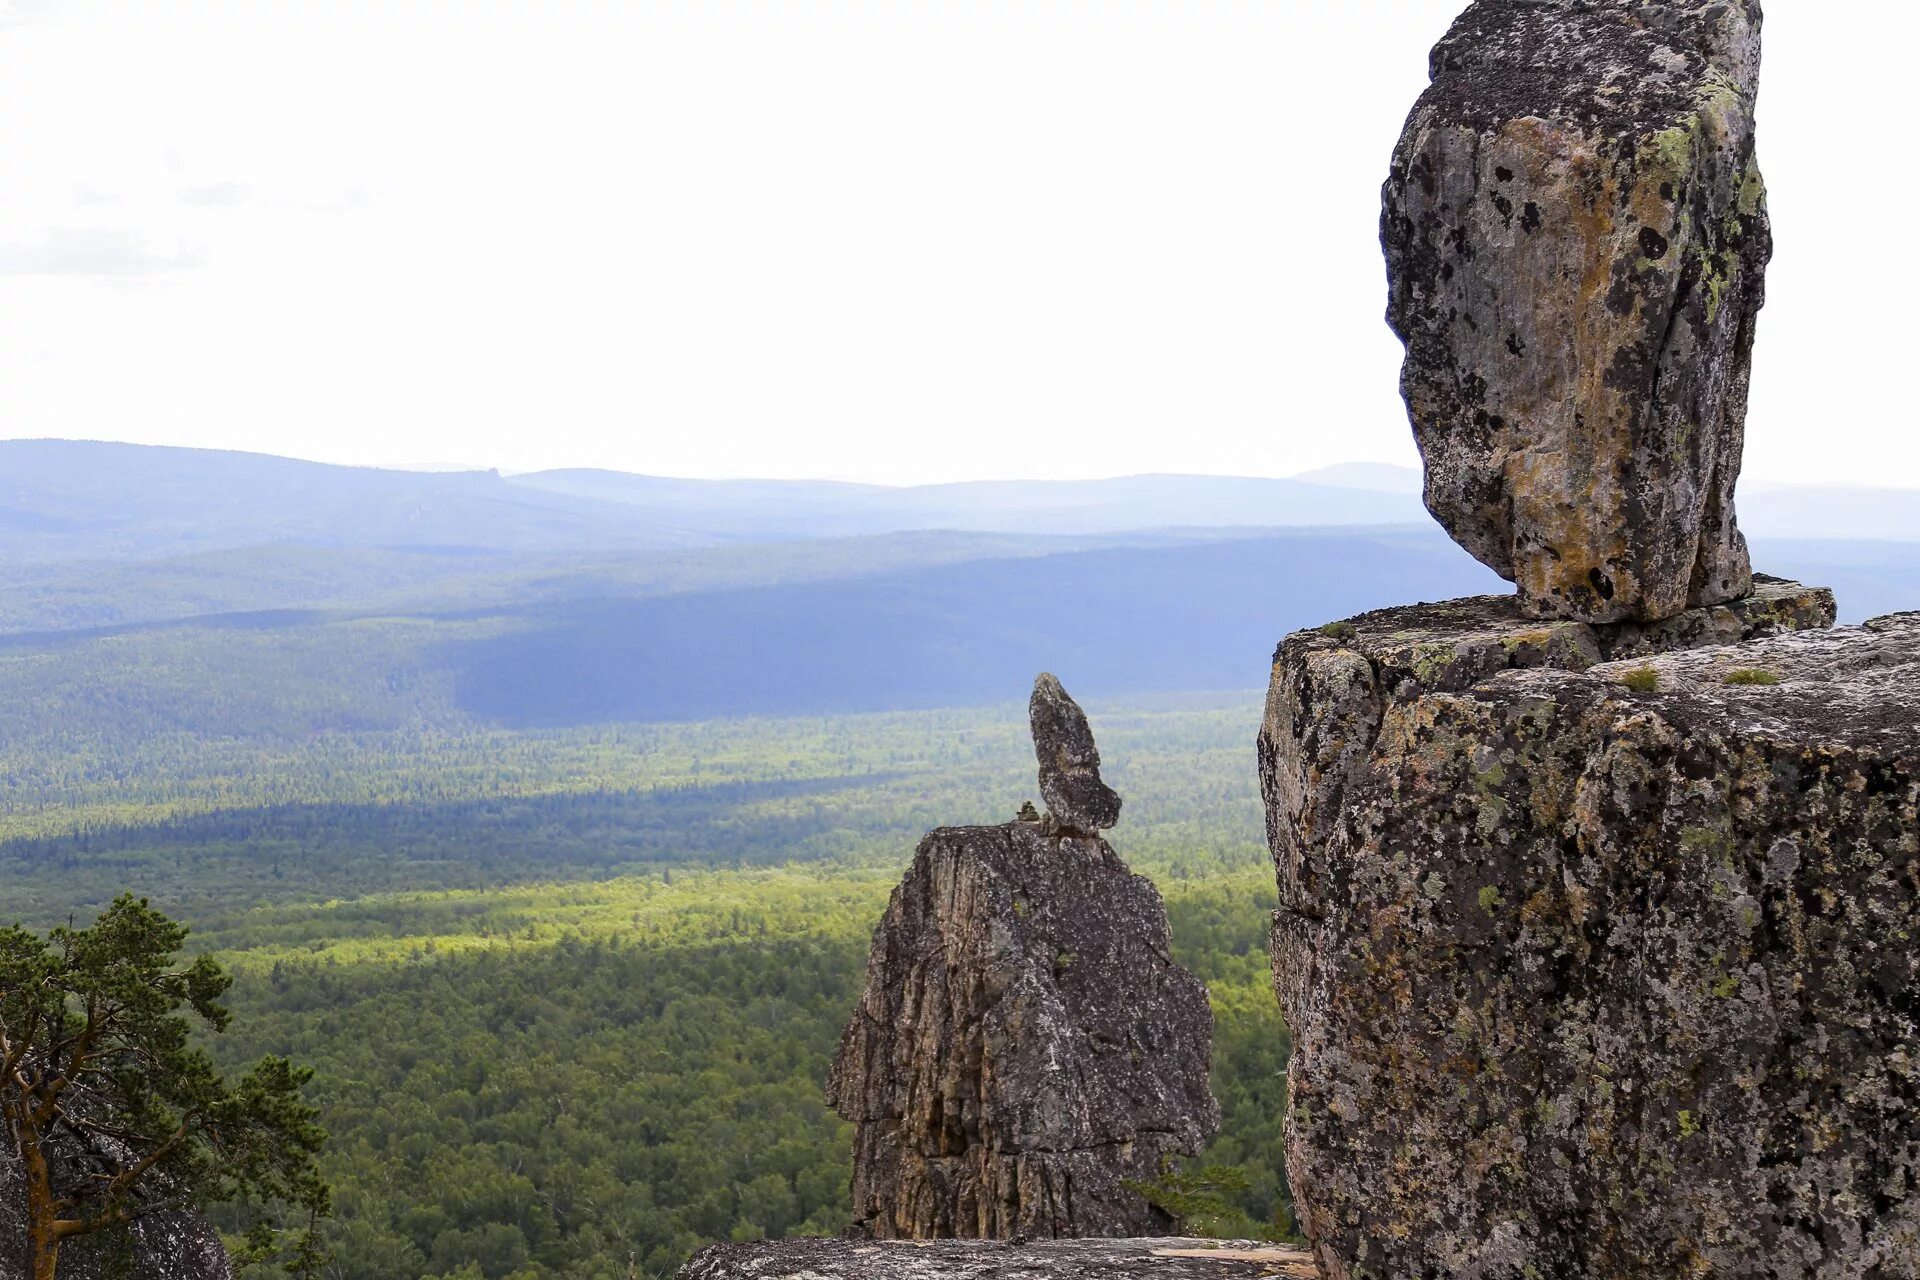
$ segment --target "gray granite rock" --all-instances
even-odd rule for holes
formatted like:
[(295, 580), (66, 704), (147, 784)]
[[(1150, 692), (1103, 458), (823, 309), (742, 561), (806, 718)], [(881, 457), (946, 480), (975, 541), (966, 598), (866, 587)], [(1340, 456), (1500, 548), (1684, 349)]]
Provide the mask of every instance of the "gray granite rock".
[(718, 1245), (697, 1256), (679, 1274), (680, 1280), (1131, 1280), (1314, 1280), (1318, 1273), (1307, 1254), (1294, 1249), (1241, 1241), (1161, 1238), (1031, 1242), (1019, 1245), (969, 1241), (913, 1241), (798, 1240), (752, 1245)]
[(1432, 82), (1408, 117), (1383, 194), (1382, 236), (1390, 280), (1389, 323), (1407, 346), (1401, 384), (1426, 468), (1427, 506), (1462, 546), (1518, 587), (1529, 613), (1594, 621), (1656, 620), (1746, 594), (1750, 564), (1732, 502), (1741, 462), (1750, 355), (1772, 241), (1753, 135), (1762, 18), (1758, 0), (1477, 0), (1432, 52)]
[(1171, 1222), (1125, 1183), (1153, 1179), (1175, 1154), (1197, 1154), (1219, 1123), (1209, 1084), (1212, 1024), (1206, 990), (1171, 959), (1167, 918), (1159, 894), (1101, 839), (1052, 833), (1038, 823), (1018, 821), (1001, 826), (939, 829), (925, 838), (874, 935), (865, 992), (845, 1031), (828, 1083), (829, 1102), (856, 1127), (852, 1193), (855, 1234), (909, 1239), (1157, 1235)]
[(1084, 713), (1052, 674), (1042, 673), (1036, 680), (1029, 706), (1030, 725), (1039, 764), (1039, 788), (1056, 826), (1064, 832), (1090, 835), (1117, 825), (1122, 800), (1100, 777), (1100, 754)]
[[(161, 1210), (142, 1217), (128, 1228), (70, 1240), (61, 1247), (58, 1271), (60, 1280), (232, 1280), (231, 1262), (218, 1235), (203, 1218), (183, 1211)], [(27, 1280), (25, 1192), (19, 1158), (0, 1148), (0, 1280)]]
[(1819, 629), (1827, 602), (1777, 582), (1733, 612), (1754, 639), (1700, 647), (1719, 627), (1667, 626), (1668, 653), (1622, 628), (1533, 629), (1488, 601), (1388, 611), (1289, 638), (1280, 648), (1262, 741), (1262, 775), (1282, 897), (1273, 932), (1276, 983), (1294, 1038), (1287, 1163), (1300, 1219), (1330, 1280), (1413, 1276), (1607, 1278), (1733, 1276), (1892, 1280), (1920, 1276), (1920, 749), (1920, 614), (1842, 630)]

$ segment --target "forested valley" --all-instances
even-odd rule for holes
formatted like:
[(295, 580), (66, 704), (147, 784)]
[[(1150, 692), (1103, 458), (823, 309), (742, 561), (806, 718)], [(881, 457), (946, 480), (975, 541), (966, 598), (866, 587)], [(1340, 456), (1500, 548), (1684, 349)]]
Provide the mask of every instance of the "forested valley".
[[(918, 836), (935, 824), (1004, 821), (1034, 789), (1023, 707), (1006, 704), (976, 709), (515, 732), (429, 728), (222, 740), (190, 733), (125, 779), (94, 766), (0, 814), (0, 866), (13, 912), (38, 925), (89, 912), (126, 887), (196, 926), (193, 941), (235, 970), (233, 1029), (210, 1045), (229, 1067), (277, 1052), (317, 1068), (311, 1091), (333, 1136), (323, 1164), (336, 1189), (329, 1274), (360, 1279), (665, 1276), (703, 1242), (839, 1230), (846, 1223), (850, 1130), (821, 1101), (827, 1063), (860, 987), (869, 935)], [(1115, 781), (1130, 799), (1116, 845), (1166, 893), (1180, 960), (1208, 982), (1218, 1023), (1214, 1085), (1225, 1122), (1204, 1162), (1244, 1169), (1249, 1186), (1234, 1195), (1241, 1233), (1278, 1234), (1289, 1225), (1278, 1145), (1287, 1040), (1272, 999), (1264, 936), (1272, 897), (1249, 758), (1259, 699), (1250, 694), (1172, 695), (1093, 705)]]
[[(1023, 697), (1039, 669), (1055, 670), (1086, 707), (1125, 811), (1112, 843), (1167, 899), (1177, 957), (1210, 988), (1222, 1130), (1200, 1161), (1237, 1189), (1217, 1230), (1278, 1237), (1292, 1229), (1280, 1148), (1288, 1038), (1275, 1006), (1265, 945), (1274, 892), (1253, 765), (1267, 657), (1285, 632), (1391, 603), (1497, 589), (1498, 581), (1417, 517), (1418, 476), (1363, 476), (1364, 486), (1183, 477), (915, 491), (670, 481), (583, 472), (521, 478), (369, 472), (241, 455), (18, 441), (0, 451), (0, 919), (40, 929), (89, 918), (125, 890), (147, 896), (235, 974), (232, 1029), (208, 1047), (230, 1069), (272, 1052), (312, 1066), (338, 1212), (324, 1229), (338, 1280), (633, 1280), (666, 1277), (703, 1242), (838, 1230), (847, 1221), (850, 1131), (821, 1100), (826, 1067), (859, 988), (870, 934), (917, 842), (933, 826), (1005, 822), (1036, 789)], [(1920, 606), (1920, 574), (1909, 538), (1911, 497), (1807, 492), (1771, 498), (1779, 538), (1755, 543), (1763, 568), (1838, 587), (1843, 619)]]

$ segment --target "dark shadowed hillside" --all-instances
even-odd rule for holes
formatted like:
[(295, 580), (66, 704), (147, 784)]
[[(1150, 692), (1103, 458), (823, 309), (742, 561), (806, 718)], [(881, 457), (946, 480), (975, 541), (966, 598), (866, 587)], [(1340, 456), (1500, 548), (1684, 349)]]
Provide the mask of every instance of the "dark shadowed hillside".
[(1320, 531), (906, 565), (831, 557), (780, 584), (655, 591), (614, 576), (576, 579), (549, 595), (538, 577), (506, 598), (447, 601), (430, 594), (382, 608), (260, 610), (66, 632), (28, 632), (0, 638), (0, 696), (15, 710), (15, 741), (49, 744), (80, 734), (143, 740), (173, 732), (269, 739), (335, 729), (372, 730), (422, 723), (525, 727), (973, 705), (1000, 700), (1042, 668), (1057, 669), (1090, 694), (1258, 687), (1272, 636), (1422, 588), (1454, 595), (1495, 588), (1496, 581), (1438, 534)]
[(1435, 586), (1454, 595), (1492, 588), (1492, 578), (1440, 538), (1420, 535), (1297, 534), (1163, 548), (1124, 548), (1011, 560), (989, 560), (833, 582), (627, 601), (583, 601), (541, 610), (512, 631), (446, 651), (462, 709), (482, 719), (509, 725), (560, 725), (612, 720), (833, 712), (964, 705), (996, 700), (1043, 668), (1071, 673), (1076, 686), (1098, 696), (1153, 690), (1248, 688), (1264, 679), (1265, 637), (1371, 606), (1387, 592)]

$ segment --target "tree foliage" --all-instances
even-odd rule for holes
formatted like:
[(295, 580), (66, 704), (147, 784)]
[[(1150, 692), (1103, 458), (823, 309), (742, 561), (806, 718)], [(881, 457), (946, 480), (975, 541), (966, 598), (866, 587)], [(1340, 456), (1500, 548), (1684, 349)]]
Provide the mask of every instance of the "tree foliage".
[[(266, 1056), (236, 1080), (228, 1081), (194, 1039), (194, 1020), (219, 1033), (227, 1028), (230, 1014), (221, 1002), (232, 980), (210, 956), (178, 961), (188, 931), (141, 900), (122, 895), (89, 928), (57, 927), (44, 936), (17, 926), (0, 929), (0, 1117), (4, 1122), (5, 1155), (22, 1166), (33, 1280), (51, 1280), (63, 1241), (120, 1227), (158, 1208), (235, 1201), (295, 1209), (307, 1215), (307, 1230), (329, 1210), (329, 1193), (314, 1161), (326, 1137), (300, 1091), (312, 1074), (281, 1057)], [(252, 1234), (262, 1251), (275, 1245), (270, 1225)], [(314, 1261), (313, 1242), (295, 1245)]]

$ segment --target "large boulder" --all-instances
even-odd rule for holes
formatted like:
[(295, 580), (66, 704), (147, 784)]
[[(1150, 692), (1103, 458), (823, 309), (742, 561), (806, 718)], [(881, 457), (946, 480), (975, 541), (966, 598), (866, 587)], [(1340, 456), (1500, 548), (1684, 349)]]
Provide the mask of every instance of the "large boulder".
[(1477, 0), (1432, 52), (1432, 81), (1407, 120), (1384, 191), (1382, 231), (1390, 284), (1389, 323), (1407, 345), (1401, 385), (1426, 467), (1427, 506), (1463, 547), (1517, 586), (1530, 614), (1592, 621), (1655, 620), (1746, 595), (1751, 571), (1732, 502), (1741, 461), (1750, 354), (1772, 240), (1753, 136), (1761, 19), (1758, 0)]
[(853, 1230), (866, 1237), (919, 1239), (1160, 1235), (1172, 1223), (1130, 1184), (1153, 1180), (1172, 1156), (1197, 1154), (1218, 1125), (1218, 1109), (1208, 1089), (1212, 1025), (1206, 990), (1170, 958), (1170, 933), (1162, 901), (1149, 880), (1133, 875), (1103, 839), (1057, 833), (1036, 820), (1001, 826), (939, 829), (925, 838), (874, 935), (865, 993), (846, 1029), (828, 1084), (829, 1102), (854, 1125)]
[(1390, 611), (1289, 638), (1278, 654), (1261, 758), (1282, 898), (1273, 933), (1276, 981), (1294, 1037), (1287, 1162), (1300, 1219), (1330, 1280), (1373, 1277), (1657, 1278), (1706, 1275), (1877, 1278), (1920, 1277), (1920, 762), (1920, 614), (1843, 630), (1793, 630), (1792, 588), (1774, 583), (1775, 606), (1743, 642), (1651, 652), (1639, 636), (1621, 659), (1600, 627), (1599, 664), (1583, 638), (1560, 648), (1511, 618), (1498, 661), (1494, 604)]

